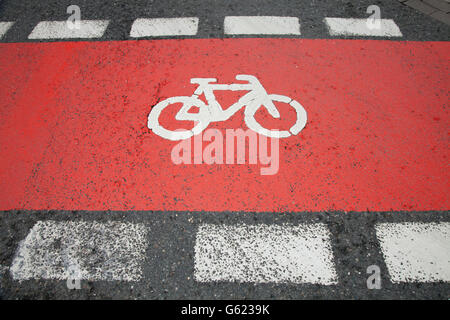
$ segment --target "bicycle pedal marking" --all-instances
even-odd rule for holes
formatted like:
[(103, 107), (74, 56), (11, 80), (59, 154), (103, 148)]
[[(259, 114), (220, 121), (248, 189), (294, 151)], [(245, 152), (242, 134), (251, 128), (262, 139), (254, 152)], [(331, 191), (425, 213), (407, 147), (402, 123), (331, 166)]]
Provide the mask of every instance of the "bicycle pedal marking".
[[(207, 128), (211, 122), (217, 122), (226, 121), (242, 108), (245, 107), (244, 116), (244, 120), (248, 128), (262, 135), (273, 138), (285, 138), (292, 135), (296, 135), (305, 127), (307, 120), (307, 113), (301, 104), (297, 101), (287, 96), (275, 94), (268, 94), (264, 87), (255, 76), (239, 74), (235, 78), (239, 81), (248, 81), (246, 83), (217, 84), (215, 78), (191, 78), (190, 83), (199, 85), (191, 96), (181, 96), (171, 97), (161, 101), (153, 107), (148, 116), (148, 128), (163, 138), (174, 141), (187, 139), (200, 133)], [(265, 107), (269, 114), (276, 119), (280, 118), (280, 114), (273, 102), (288, 103), (296, 112), (297, 118), (295, 124), (288, 130), (283, 131), (271, 129), (267, 129), (257, 122), (254, 116), (261, 107)], [(175, 119), (181, 121), (194, 121), (198, 123), (190, 130), (185, 129), (173, 131), (165, 128), (159, 123), (159, 117), (161, 113), (165, 108), (174, 103), (182, 103), (182, 107), (175, 116)], [(215, 98), (214, 91), (249, 91), (235, 103), (225, 110)], [(198, 108), (198, 113), (190, 113), (189, 110), (194, 106)], [(197, 97), (203, 94), (208, 102), (205, 103)]]

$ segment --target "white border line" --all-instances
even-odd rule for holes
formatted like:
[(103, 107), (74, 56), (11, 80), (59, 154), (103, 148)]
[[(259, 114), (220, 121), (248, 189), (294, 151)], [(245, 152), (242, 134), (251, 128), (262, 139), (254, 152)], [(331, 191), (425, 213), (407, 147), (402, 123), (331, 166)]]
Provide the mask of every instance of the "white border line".
[(43, 279), (53, 279), (64, 280), (68, 278), (70, 272), (75, 268), (83, 280), (105, 280), (138, 281), (141, 277), (141, 264), (145, 257), (147, 242), (146, 238), (147, 232), (144, 225), (111, 221), (103, 223), (92, 221), (39, 221), (33, 227), (27, 236), (20, 244), (17, 250), (16, 255), (10, 268), (10, 272), (14, 280)]
[(66, 21), (42, 21), (38, 23), (28, 37), (28, 39), (68, 39), (77, 38), (81, 39), (100, 38), (102, 37), (109, 23), (109, 20), (80, 20), (80, 29), (70, 29)]
[(300, 23), (298, 17), (287, 17), (265, 16), (226, 16), (224, 22), (224, 33), (234, 35), (259, 35), (257, 34), (266, 35), (300, 35)]
[(310, 283), (326, 285), (337, 284), (337, 276), (334, 264), (330, 241), (330, 233), (325, 224), (318, 223), (316, 224), (305, 224), (297, 226), (287, 225), (239, 225), (233, 226), (206, 224), (199, 226), (196, 239), (195, 250), (195, 279), (200, 282), (228, 281), (262, 283)]
[(410, 222), (406, 223), (381, 223), (376, 226), (376, 231), (391, 279), (393, 283), (408, 282), (432, 282), (441, 281), (450, 282), (450, 223), (419, 223)]
[(369, 28), (368, 23), (369, 19), (343, 18), (332, 18), (328, 17), (324, 19), (324, 21), (328, 28), (330, 35), (335, 36), (347, 35), (348, 36), (371, 36), (394, 37), (402, 37), (402, 33), (396, 23), (391, 19), (379, 19), (379, 28)]
[(142, 18), (136, 19), (133, 23), (130, 33), (130, 37), (136, 38), (145, 37), (177, 36), (192, 36), (197, 34), (198, 30), (198, 25), (199, 19), (196, 17), (186, 17), (184, 18), (154, 18), (150, 19)]
[(0, 22), (0, 39), (2, 39), (7, 32), (12, 26), (15, 22)]

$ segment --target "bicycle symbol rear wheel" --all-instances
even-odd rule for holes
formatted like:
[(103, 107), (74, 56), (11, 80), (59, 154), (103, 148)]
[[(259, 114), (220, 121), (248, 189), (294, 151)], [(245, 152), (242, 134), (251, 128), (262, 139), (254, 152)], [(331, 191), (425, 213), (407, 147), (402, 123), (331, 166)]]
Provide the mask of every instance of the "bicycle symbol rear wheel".
[[(195, 135), (200, 133), (208, 126), (210, 122), (208, 114), (209, 111), (203, 101), (195, 97), (183, 96), (176, 97), (172, 97), (162, 101), (153, 107), (148, 116), (148, 128), (152, 130), (156, 134), (166, 139), (174, 141), (187, 139)], [(183, 107), (179, 110), (188, 110), (194, 106), (199, 108), (198, 113), (194, 114), (184, 113), (184, 115), (190, 115), (190, 119), (178, 119), (181, 120), (187, 120), (197, 122), (195, 126), (190, 130), (186, 129), (169, 130), (163, 127), (159, 122), (159, 118), (163, 110), (170, 105), (176, 103), (182, 103)]]

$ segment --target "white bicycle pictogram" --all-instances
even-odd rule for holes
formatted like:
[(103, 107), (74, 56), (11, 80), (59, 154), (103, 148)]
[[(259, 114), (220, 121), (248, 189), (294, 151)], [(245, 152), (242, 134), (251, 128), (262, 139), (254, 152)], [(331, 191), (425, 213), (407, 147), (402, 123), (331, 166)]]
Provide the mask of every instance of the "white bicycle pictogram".
[[(171, 97), (160, 102), (154, 106), (148, 116), (148, 128), (158, 135), (172, 141), (187, 139), (200, 133), (207, 128), (211, 122), (225, 121), (232, 117), (238, 110), (245, 106), (244, 116), (244, 120), (248, 128), (262, 135), (274, 138), (283, 138), (298, 134), (305, 127), (307, 120), (307, 113), (300, 103), (284, 95), (272, 94), (268, 94), (265, 89), (256, 77), (251, 75), (237, 75), (235, 80), (245, 81), (249, 83), (212, 84), (218, 80), (214, 78), (191, 78), (190, 83), (199, 85), (192, 96), (181, 96)], [(277, 119), (281, 117), (273, 102), (278, 102), (287, 103), (295, 109), (297, 117), (295, 124), (288, 130), (283, 131), (263, 128), (255, 119), (255, 114), (260, 108), (264, 106), (270, 115)], [(181, 121), (185, 120), (197, 122), (191, 130), (186, 129), (173, 131), (163, 128), (159, 122), (159, 118), (162, 111), (169, 105), (182, 102), (182, 106), (174, 118)], [(249, 92), (243, 96), (235, 103), (227, 109), (225, 111), (216, 99), (214, 93), (217, 90), (226, 90), (235, 91), (248, 90)], [(198, 108), (198, 112), (194, 113), (188, 112), (194, 106)], [(202, 94), (204, 94), (207, 104), (198, 98)]]

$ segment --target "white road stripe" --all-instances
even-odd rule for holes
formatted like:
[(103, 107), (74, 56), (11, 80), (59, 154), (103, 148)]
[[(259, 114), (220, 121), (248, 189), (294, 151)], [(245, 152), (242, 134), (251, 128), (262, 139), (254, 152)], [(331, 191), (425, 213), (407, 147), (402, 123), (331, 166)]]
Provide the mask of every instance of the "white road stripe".
[(330, 35), (335, 36), (345, 35), (366, 36), (400, 37), (403, 36), (399, 28), (395, 22), (391, 19), (380, 19), (380, 23), (379, 28), (371, 28), (367, 25), (368, 19), (342, 18), (325, 18), (324, 20), (329, 30)]
[(405, 282), (423, 282), (450, 281), (450, 223), (381, 223), (376, 226), (376, 233), (381, 245), (382, 250), (391, 279), (394, 283)]
[(246, 35), (264, 34), (265, 35), (300, 35), (300, 25), (298, 17), (287, 17), (265, 16), (226, 16), (224, 22), (224, 30), (225, 34)]
[(2, 38), (11, 27), (14, 23), (15, 22), (0, 22), (0, 39)]
[(145, 37), (175, 36), (181, 36), (196, 35), (198, 30), (198, 25), (199, 19), (196, 17), (188, 17), (184, 18), (154, 18), (150, 19), (140, 18), (134, 21), (131, 29), (130, 36), (134, 38)]
[(306, 224), (298, 226), (286, 225), (246, 225), (228, 226), (208, 224), (204, 224), (199, 227), (196, 238), (195, 251), (195, 279), (200, 282), (223, 281), (266, 283), (313, 283), (327, 285), (337, 284), (337, 276), (334, 265), (330, 243), (330, 232), (324, 224)]
[(69, 271), (74, 268), (80, 272), (81, 279), (90, 280), (111, 280), (136, 281), (141, 278), (141, 264), (144, 258), (147, 245), (146, 240), (146, 229), (143, 225), (110, 221), (105, 223), (82, 221), (71, 222), (39, 221), (34, 226), (24, 240), (20, 244), (10, 269), (11, 276), (16, 280), (37, 279), (67, 279)]
[(98, 38), (102, 37), (109, 23), (109, 20), (81, 20), (79, 29), (74, 28), (72, 29), (67, 25), (67, 21), (42, 21), (37, 24), (31, 33), (28, 37), (30, 39), (51, 39), (90, 38)]

